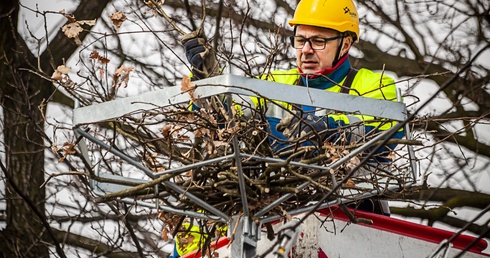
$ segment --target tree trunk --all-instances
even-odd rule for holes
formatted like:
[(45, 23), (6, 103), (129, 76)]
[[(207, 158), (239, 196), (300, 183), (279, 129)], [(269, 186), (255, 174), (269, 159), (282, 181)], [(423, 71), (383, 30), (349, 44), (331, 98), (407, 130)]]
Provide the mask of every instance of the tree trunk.
[[(2, 1), (0, 5), (0, 43), (2, 51), (1, 55), (0, 74), (1, 104), (3, 108), (3, 121), (6, 163), (3, 169), (6, 177), (7, 225), (2, 234), (5, 238), (0, 245), (4, 257), (49, 257), (49, 251), (47, 245), (42, 241), (45, 228), (41, 222), (44, 218), (45, 204), (45, 190), (40, 187), (44, 180), (44, 153), (45, 145), (43, 140), (44, 120), (44, 111), (39, 108), (43, 100), (47, 98), (45, 90), (39, 90), (40, 85), (31, 82), (36, 81), (32, 74), (18, 70), (26, 64), (25, 56), (31, 56), (27, 49), (20, 49), (15, 39), (19, 5), (19, 1)], [(38, 210), (36, 214), (33, 209)]]
[[(44, 151), (47, 146), (44, 140), (45, 113), (48, 100), (62, 94), (56, 94), (52, 83), (22, 69), (36, 70), (38, 61), (47, 75), (51, 74), (56, 66), (64, 59), (68, 59), (76, 50), (78, 46), (62, 32), (58, 31), (46, 50), (37, 58), (31, 53), (23, 40), (17, 32), (19, 5), (19, 0), (0, 1), (0, 104), (3, 109), (3, 124), (6, 164), (0, 163), (6, 179), (7, 219), (7, 226), (0, 234), (0, 257), (49, 257), (48, 246), (54, 243), (57, 248), (58, 255), (64, 256), (45, 217), (45, 201), (46, 196), (44, 188), (40, 188), (45, 179), (44, 162)], [(110, 0), (95, 1), (83, 0), (79, 5), (74, 13), (75, 17), (88, 20), (98, 18)], [(80, 34), (80, 40), (84, 39), (89, 32), (85, 31)], [(63, 95), (63, 103), (67, 103), (72, 100)]]

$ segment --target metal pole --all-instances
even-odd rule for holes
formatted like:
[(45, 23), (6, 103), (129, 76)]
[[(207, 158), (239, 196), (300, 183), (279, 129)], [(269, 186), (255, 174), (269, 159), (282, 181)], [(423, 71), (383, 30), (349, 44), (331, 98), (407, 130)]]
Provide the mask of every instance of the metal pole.
[[(417, 167), (416, 158), (412, 145), (407, 145), (409, 160), (409, 161), (411, 165), (412, 175), (415, 183), (417, 181), (418, 165)], [(405, 136), (407, 140), (412, 140), (410, 127), (409, 123), (406, 123), (404, 128), (405, 132)], [(403, 103), (401, 89), (397, 88), (397, 101)], [(407, 114), (408, 116), (408, 112), (407, 110)]]
[[(255, 256), (256, 252), (258, 237), (258, 226), (251, 220), (247, 197), (245, 179), (244, 177), (240, 151), (239, 142), (236, 135), (233, 135), (232, 139), (232, 143), (235, 160), (235, 165), (237, 169), (237, 174), (240, 194), (243, 212), (243, 216), (234, 216), (233, 223), (229, 223), (228, 230), (236, 229), (235, 233), (233, 237), (234, 239), (231, 244), (231, 258), (250, 258)], [(231, 94), (227, 94), (227, 102), (228, 114), (231, 118), (233, 115), (232, 111), (233, 105)], [(234, 123), (230, 124), (233, 128)]]

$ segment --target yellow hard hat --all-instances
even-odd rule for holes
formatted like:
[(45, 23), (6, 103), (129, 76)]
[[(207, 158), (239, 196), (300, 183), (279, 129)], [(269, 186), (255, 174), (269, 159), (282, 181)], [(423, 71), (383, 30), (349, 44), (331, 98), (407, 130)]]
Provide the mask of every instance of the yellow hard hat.
[(301, 0), (296, 9), (293, 19), (289, 21), (289, 26), (302, 25), (307, 25), (328, 28), (336, 30), (340, 32), (353, 32), (356, 36), (355, 40), (359, 38), (359, 19), (356, 7), (352, 0)]

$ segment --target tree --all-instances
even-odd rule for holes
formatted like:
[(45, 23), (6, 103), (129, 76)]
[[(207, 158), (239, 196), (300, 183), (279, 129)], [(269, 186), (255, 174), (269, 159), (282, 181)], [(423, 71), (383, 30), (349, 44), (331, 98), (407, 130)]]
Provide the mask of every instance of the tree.
[[(7, 185), (6, 198), (8, 207), (6, 216), (7, 220), (7, 226), (2, 233), (3, 252), (6, 257), (14, 256), (43, 257), (48, 256), (48, 247), (42, 241), (47, 241), (55, 244), (59, 248), (59, 242), (49, 226), (45, 212), (45, 203), (46, 197), (44, 189), (39, 190), (45, 179), (45, 134), (44, 130), (45, 104), (51, 99), (56, 99), (58, 94), (55, 90), (51, 81), (42, 79), (37, 75), (31, 73), (27, 70), (40, 70), (48, 74), (53, 71), (53, 66), (61, 61), (64, 57), (69, 56), (76, 50), (77, 46), (72, 44), (61, 32), (52, 40), (46, 51), (37, 57), (32, 54), (26, 44), (17, 32), (18, 13), (20, 6), (19, 1), (10, 1), (1, 3), (2, 35), (2, 59), (0, 71), (2, 82), (1, 86), (3, 114), (2, 119), (3, 124), (6, 162), (2, 164), (2, 170), (5, 176)], [(108, 2), (101, 1), (96, 4), (92, 3), (82, 3), (74, 14), (84, 16), (92, 15), (97, 17)], [(82, 33), (82, 38), (88, 33)], [(37, 67), (36, 63), (43, 64)], [(61, 104), (65, 102), (60, 99)]]
[[(180, 34), (176, 28), (189, 32), (198, 28), (201, 21), (221, 64), (232, 69), (233, 73), (255, 76), (273, 69), (289, 67), (295, 63), (283, 39), (292, 33), (286, 25), (287, 15), (292, 15), (296, 1), (273, 1), (223, 2), (213, 3), (194, 1), (165, 1), (160, 10), (156, 1), (80, 1), (73, 14), (30, 9), (15, 1), (0, 4), (2, 58), (0, 66), (3, 142), (2, 170), (6, 184), (5, 197), (7, 202), (6, 227), (2, 232), (1, 249), (6, 257), (47, 257), (51, 248), (62, 258), (68, 251), (80, 255), (104, 255), (110, 257), (144, 256), (150, 254), (164, 255), (161, 249), (163, 242), (156, 234), (161, 226), (154, 215), (127, 204), (117, 202), (97, 203), (86, 183), (94, 168), (83, 163), (74, 147), (77, 141), (69, 123), (49, 116), (48, 108), (57, 108), (70, 113), (74, 98), (84, 106), (179, 83), (188, 72), (179, 42)], [(427, 87), (427, 81), (435, 89), (446, 87), (439, 96), (445, 100), (446, 106), (430, 112), (426, 109), (418, 113), (412, 124), (417, 139), (426, 139), (417, 152), (430, 183), (443, 182), (434, 186), (423, 185), (420, 190), (392, 197), (415, 203), (412, 207), (392, 208), (394, 213), (428, 219), (430, 223), (441, 222), (461, 229), (467, 222), (450, 213), (459, 206), (484, 210), (488, 205), (490, 196), (474, 180), (485, 171), (490, 153), (483, 128), (488, 120), (488, 69), (479, 56), (474, 63), (471, 58), (488, 46), (489, 7), (487, 1), (425, 1), (413, 3), (395, 1), (381, 6), (374, 1), (359, 0), (358, 4), (363, 28), (360, 42), (355, 46), (358, 51), (351, 59), (354, 66), (386, 71), (396, 76), (405, 91), (407, 101), (417, 108), (420, 87)], [(71, 38), (62, 30), (47, 31), (42, 40), (28, 34), (23, 37), (19, 34), (18, 13), (21, 8), (42, 17), (65, 16), (67, 23), (77, 23), (84, 31), (74, 30)], [(130, 128), (118, 128), (118, 124), (100, 124), (108, 140), (116, 131), (122, 135)], [(122, 164), (111, 164), (109, 158), (104, 168), (114, 171), (128, 168)], [(448, 160), (447, 154), (457, 166), (437, 168), (439, 160)], [(486, 227), (472, 222), (471, 231), (476, 234), (484, 234)], [(72, 202), (60, 201), (59, 189), (67, 189)], [(155, 140), (155, 135), (148, 134), (134, 141)], [(131, 145), (117, 146), (126, 151), (131, 150)], [(48, 177), (61, 172), (72, 175)], [(97, 18), (97, 26), (90, 26), (90, 21)], [(130, 153), (134, 157), (145, 157), (140, 153)], [(455, 186), (454, 181), (468, 184)], [(73, 252), (67, 246), (77, 247)], [(162, 13), (170, 15), (166, 20)], [(115, 226), (107, 226), (113, 220)], [(114, 15), (121, 10), (122, 16)], [(82, 45), (76, 43), (77, 36)]]
[[(3, 51), (1, 74), (2, 81), (7, 83), (2, 83), (2, 106), (4, 110), (4, 134), (6, 150), (8, 160), (7, 167), (2, 167), (8, 180), (7, 184), (11, 191), (6, 192), (8, 201), (7, 220), (8, 227), (4, 230), (5, 234), (2, 242), (12, 241), (12, 245), (19, 240), (22, 246), (29, 246), (34, 254), (47, 253), (47, 247), (39, 244), (31, 245), (39, 241), (38, 236), (44, 229), (40, 221), (45, 220), (44, 211), (44, 193), (30, 190), (29, 181), (36, 185), (41, 185), (44, 180), (44, 160), (43, 139), (39, 134), (39, 129), (42, 129), (42, 113), (36, 108), (47, 95), (37, 92), (27, 85), (32, 81), (33, 76), (29, 74), (21, 74), (13, 68), (21, 64), (24, 60), (19, 60), (18, 54), (12, 51), (7, 52)], [(17, 18), (18, 3), (2, 3), (2, 49), (15, 49), (15, 26)], [(34, 219), (35, 223), (27, 223), (32, 220), (28, 215), (34, 210), (38, 210), (40, 217)], [(29, 171), (29, 173), (18, 173), (15, 178), (13, 171)], [(29, 202), (25, 202), (21, 196), (29, 196)], [(15, 139), (20, 135), (24, 143)], [(18, 85), (24, 85), (22, 89), (15, 87)], [(15, 249), (10, 249), (10, 253), (15, 253)], [(27, 224), (33, 227), (23, 227)], [(11, 239), (5, 236), (13, 236)], [(14, 216), (18, 214), (23, 216)]]

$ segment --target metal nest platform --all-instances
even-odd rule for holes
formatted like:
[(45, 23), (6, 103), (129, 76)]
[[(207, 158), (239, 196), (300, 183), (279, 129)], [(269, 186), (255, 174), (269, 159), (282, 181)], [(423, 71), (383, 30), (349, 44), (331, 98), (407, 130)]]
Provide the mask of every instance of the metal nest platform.
[[(282, 142), (288, 146), (280, 150), (271, 147), (269, 131), (264, 116), (272, 109), (282, 109), (285, 113), (289, 112), (282, 103), (311, 106), (324, 110), (334, 110), (341, 113), (369, 115), (382, 122), (403, 121), (408, 118), (405, 103), (329, 92), (303, 87), (298, 87), (228, 74), (197, 81), (184, 93), (179, 85), (139, 95), (74, 109), (73, 122), (76, 133), (83, 137), (78, 146), (86, 162), (95, 168), (90, 180), (92, 189), (101, 202), (115, 200), (136, 203), (168, 214), (224, 223), (239, 229), (231, 250), (240, 257), (253, 257), (262, 224), (281, 218), (286, 214), (293, 215), (342, 203), (349, 203), (394, 191), (400, 191), (409, 187), (417, 180), (413, 152), (409, 145), (398, 144), (397, 148), (391, 151), (390, 158), (393, 162), (380, 162), (373, 156), (362, 166), (357, 166), (378, 143), (401, 129), (403, 123), (396, 123), (388, 130), (365, 135), (353, 144), (342, 144), (342, 137), (354, 137), (332, 132), (341, 138), (334, 144), (311, 144), (312, 139), (305, 139), (294, 142)], [(258, 103), (268, 103), (259, 108), (251, 104), (251, 98)], [(406, 125), (405, 134), (409, 140), (410, 132)], [(356, 129), (344, 128), (351, 135)]]

